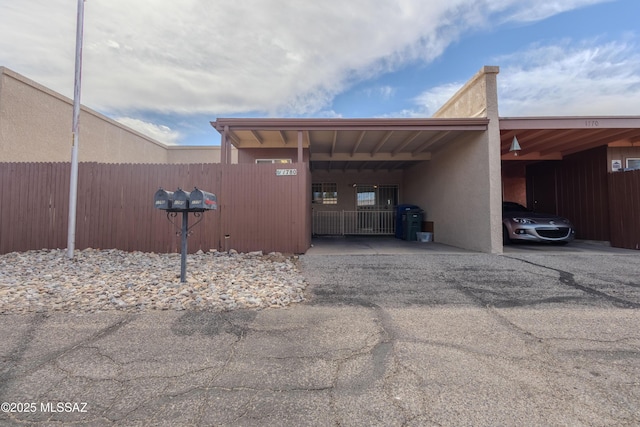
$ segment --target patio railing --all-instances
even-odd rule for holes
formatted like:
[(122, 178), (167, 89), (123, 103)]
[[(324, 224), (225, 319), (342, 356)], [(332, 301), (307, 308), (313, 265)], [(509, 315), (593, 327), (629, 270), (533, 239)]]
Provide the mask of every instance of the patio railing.
[(365, 211), (313, 211), (313, 235), (391, 235), (395, 234), (395, 212), (391, 210), (369, 210)]

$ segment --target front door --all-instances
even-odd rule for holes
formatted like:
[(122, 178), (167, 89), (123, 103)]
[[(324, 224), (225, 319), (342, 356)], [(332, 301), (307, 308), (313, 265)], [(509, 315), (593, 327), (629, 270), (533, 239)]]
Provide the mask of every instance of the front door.
[(398, 202), (398, 185), (357, 185), (356, 191), (357, 234), (392, 234), (395, 232), (394, 207)]
[(537, 212), (557, 214), (557, 203), (556, 162), (542, 162), (527, 166), (527, 207)]

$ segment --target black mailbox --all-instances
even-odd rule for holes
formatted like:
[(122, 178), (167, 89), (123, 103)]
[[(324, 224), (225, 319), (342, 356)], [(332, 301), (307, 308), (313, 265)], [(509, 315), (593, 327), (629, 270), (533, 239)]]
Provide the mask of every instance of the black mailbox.
[[(202, 213), (208, 210), (217, 210), (217, 198), (215, 194), (200, 190), (196, 186), (192, 192), (186, 192), (179, 188), (174, 192), (168, 192), (161, 188), (154, 194), (154, 204), (156, 208), (165, 210), (167, 218), (173, 225), (180, 229), (179, 235), (181, 236), (181, 266), (180, 279), (183, 284), (186, 280), (187, 237), (190, 233), (190, 229), (204, 219)], [(172, 219), (182, 212), (182, 223), (180, 228)], [(190, 213), (199, 220), (189, 228), (188, 218)]]
[(155, 208), (166, 210), (172, 209), (172, 205), (174, 194), (173, 192), (167, 191), (161, 188), (154, 194), (154, 204)]
[(189, 209), (217, 210), (217, 198), (215, 194), (200, 190), (195, 186), (194, 189), (190, 194), (189, 201)]
[(185, 210), (189, 209), (189, 203), (190, 193), (186, 192), (179, 188), (173, 195), (173, 199), (172, 208), (174, 210)]

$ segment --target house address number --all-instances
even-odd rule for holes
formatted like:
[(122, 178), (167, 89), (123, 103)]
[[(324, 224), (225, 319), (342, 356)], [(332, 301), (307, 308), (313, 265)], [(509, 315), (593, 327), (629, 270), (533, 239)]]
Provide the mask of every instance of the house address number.
[(585, 127), (599, 127), (599, 122), (596, 120), (586, 120), (585, 123)]
[(292, 176), (297, 175), (297, 169), (276, 169), (276, 176)]

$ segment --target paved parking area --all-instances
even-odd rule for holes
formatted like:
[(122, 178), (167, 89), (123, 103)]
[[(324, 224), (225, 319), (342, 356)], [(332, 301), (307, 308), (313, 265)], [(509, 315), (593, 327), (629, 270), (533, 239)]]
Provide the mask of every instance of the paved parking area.
[(442, 248), (397, 253), (361, 248), (362, 253), (311, 253), (301, 257), (300, 266), (310, 283), (307, 302), (282, 310), (216, 312), (176, 312), (9, 315), (0, 316), (0, 400), (15, 410), (0, 414), (0, 425), (179, 426), (295, 426), (592, 425), (640, 425), (640, 253), (632, 251), (609, 253), (587, 251), (480, 254)]
[[(435, 242), (422, 242), (406, 241), (387, 236), (346, 236), (326, 237), (315, 237), (312, 242), (312, 247), (307, 251), (307, 255), (334, 255), (347, 254), (351, 255), (384, 254), (441, 253), (472, 253), (474, 252)], [(585, 253), (618, 254), (640, 254), (640, 251), (636, 251), (611, 247), (608, 242), (577, 240), (565, 245), (556, 245), (544, 243), (527, 242), (521, 243), (517, 242), (504, 246), (504, 254), (537, 253), (553, 253), (562, 254)]]

